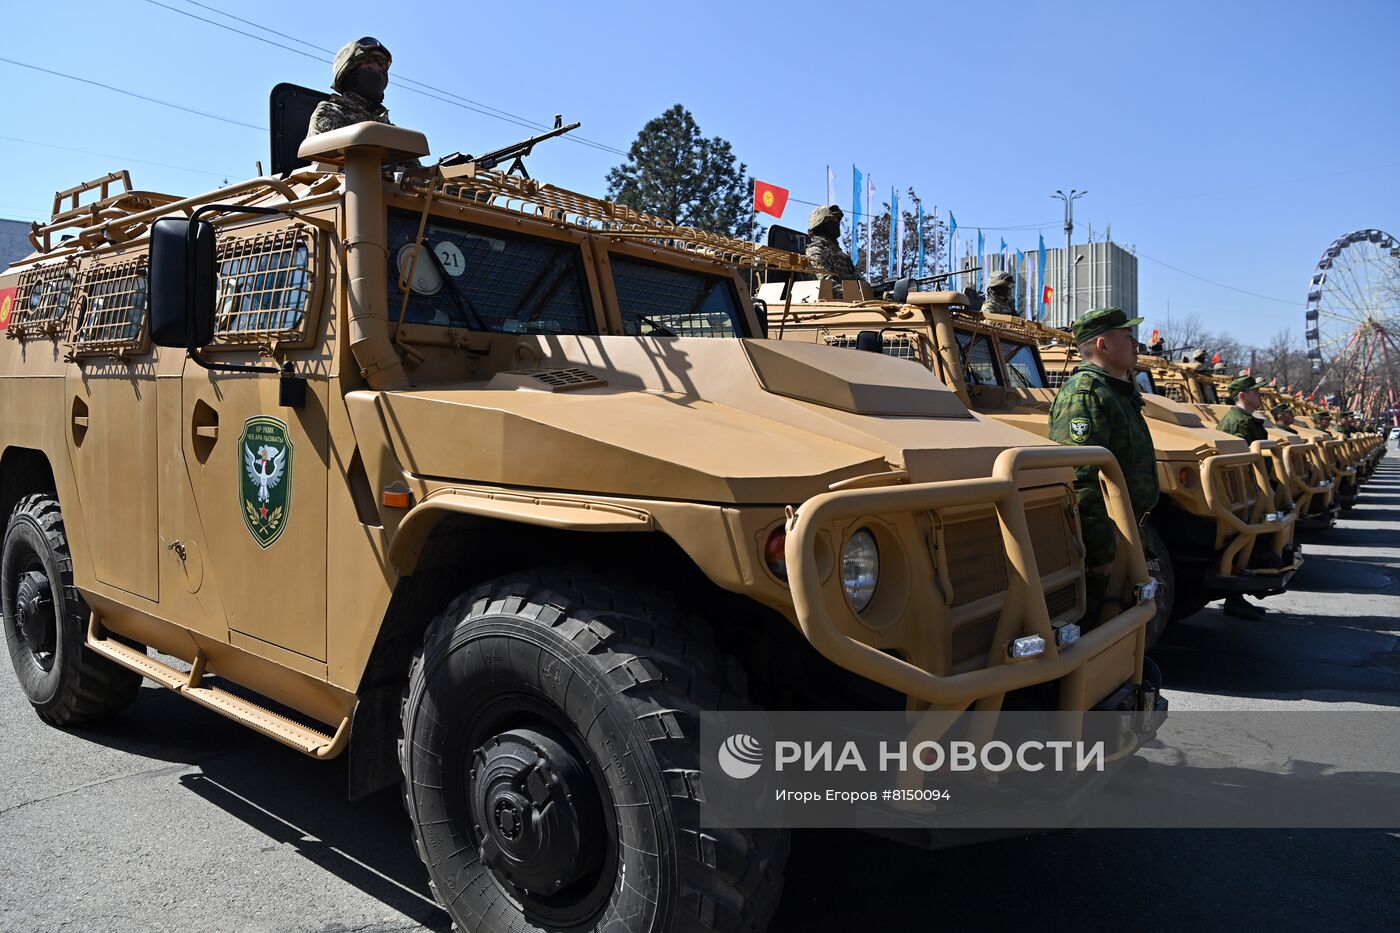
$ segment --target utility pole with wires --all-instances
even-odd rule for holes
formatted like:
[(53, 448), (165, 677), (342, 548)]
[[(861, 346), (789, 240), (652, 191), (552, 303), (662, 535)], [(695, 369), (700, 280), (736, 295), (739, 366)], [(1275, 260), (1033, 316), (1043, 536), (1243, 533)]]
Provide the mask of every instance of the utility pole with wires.
[(1064, 270), (1065, 310), (1062, 325), (1067, 328), (1072, 326), (1074, 319), (1072, 280), (1072, 271), (1074, 263), (1072, 259), (1073, 201), (1088, 193), (1071, 188), (1071, 192), (1067, 195), (1061, 190), (1057, 190), (1052, 196), (1061, 199), (1065, 205), (1065, 224), (1066, 246), (1064, 260)]

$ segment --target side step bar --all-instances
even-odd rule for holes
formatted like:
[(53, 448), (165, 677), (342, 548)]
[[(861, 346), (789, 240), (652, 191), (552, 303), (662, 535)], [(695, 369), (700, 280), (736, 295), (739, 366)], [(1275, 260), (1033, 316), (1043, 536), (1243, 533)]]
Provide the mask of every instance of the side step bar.
[(316, 759), (328, 759), (339, 755), (349, 742), (350, 717), (344, 718), (333, 736), (307, 727), (241, 697), (216, 687), (202, 686), (206, 658), (200, 653), (187, 674), (119, 641), (101, 636), (100, 622), (94, 613), (90, 624), (86, 644), (93, 651), (199, 704), (281, 743)]

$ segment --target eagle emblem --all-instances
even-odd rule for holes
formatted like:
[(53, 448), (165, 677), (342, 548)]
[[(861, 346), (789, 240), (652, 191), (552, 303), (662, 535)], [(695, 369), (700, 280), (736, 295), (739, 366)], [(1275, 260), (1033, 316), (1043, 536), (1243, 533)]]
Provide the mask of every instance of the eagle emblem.
[(1090, 427), (1088, 418), (1072, 418), (1069, 424), (1071, 436), (1076, 440), (1083, 440), (1088, 436)]
[(238, 446), (242, 461), (240, 476), (241, 511), (246, 527), (261, 548), (268, 548), (283, 535), (289, 518), (292, 483), (291, 477), (293, 449), (285, 422), (270, 416), (257, 416), (246, 420)]

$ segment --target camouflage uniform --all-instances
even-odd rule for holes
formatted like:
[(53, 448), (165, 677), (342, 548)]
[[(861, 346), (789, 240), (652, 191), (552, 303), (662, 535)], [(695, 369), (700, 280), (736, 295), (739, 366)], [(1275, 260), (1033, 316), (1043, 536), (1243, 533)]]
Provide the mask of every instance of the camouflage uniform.
[(371, 44), (362, 39), (347, 44), (336, 54), (333, 64), (332, 96), (318, 105), (312, 113), (308, 135), (318, 134), (362, 122), (369, 121), (392, 125), (381, 99), (377, 101), (348, 89), (345, 84), (354, 67), (366, 61), (377, 59), (387, 71), (392, 59), (387, 50), (375, 43)]
[[(1155, 450), (1142, 409), (1145, 405), (1136, 383), (1113, 376), (1093, 363), (1080, 364), (1058, 392), (1052, 406), (1049, 437), (1057, 443), (1074, 446), (1093, 445), (1105, 447), (1115, 456), (1124, 475), (1136, 519), (1141, 523), (1158, 501), (1159, 491)], [(1096, 467), (1077, 467), (1075, 487), (1086, 548), (1086, 563), (1092, 567), (1112, 562), (1117, 548), (1116, 530), (1108, 515)]]
[[(388, 111), (382, 104), (382, 88), (376, 98), (356, 91), (350, 86), (355, 68), (364, 62), (376, 60), (383, 65), (387, 82), (387, 72), (392, 60), (390, 52), (376, 41), (367, 37), (347, 44), (336, 54), (333, 65), (332, 97), (318, 104), (313, 112), (308, 129), (308, 137), (363, 122), (375, 122), (393, 126), (388, 117)], [(396, 163), (390, 168), (406, 170), (421, 166), (419, 159), (413, 158)]]
[(841, 249), (838, 240), (843, 213), (837, 205), (827, 205), (815, 209), (809, 217), (809, 241), (805, 251), (806, 256), (825, 273), (820, 279), (832, 282), (834, 297), (843, 297), (842, 281), (846, 279), (858, 279), (859, 275), (850, 257)]
[[(1267, 429), (1263, 422), (1236, 404), (1218, 422), (1218, 430), (1241, 438), (1248, 443), (1258, 440), (1268, 440)], [(1230, 383), (1228, 390), (1237, 400), (1241, 392), (1257, 389), (1265, 384), (1263, 380), (1253, 376), (1241, 376)]]
[(1267, 429), (1263, 422), (1237, 406), (1233, 406), (1219, 421), (1218, 430), (1241, 438), (1248, 442), (1268, 439)]
[(1017, 316), (1014, 300), (1015, 278), (1009, 271), (999, 271), (992, 274), (987, 285), (986, 299), (980, 310), (986, 313), (992, 313), (1010, 316)]

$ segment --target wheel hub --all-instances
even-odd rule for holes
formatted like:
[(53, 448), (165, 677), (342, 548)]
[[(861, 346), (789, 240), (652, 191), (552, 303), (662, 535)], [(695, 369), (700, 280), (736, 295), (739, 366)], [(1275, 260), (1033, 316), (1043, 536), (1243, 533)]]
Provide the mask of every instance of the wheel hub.
[(53, 599), (49, 580), (42, 571), (28, 571), (20, 577), (15, 600), (16, 627), (37, 663), (46, 671), (52, 667), (57, 637), (57, 630)]
[(474, 752), (468, 792), (471, 816), (482, 860), (504, 881), (529, 894), (554, 895), (595, 873), (601, 865), (604, 835), (599, 797), (587, 769), (564, 737), (522, 727), (493, 736)]

